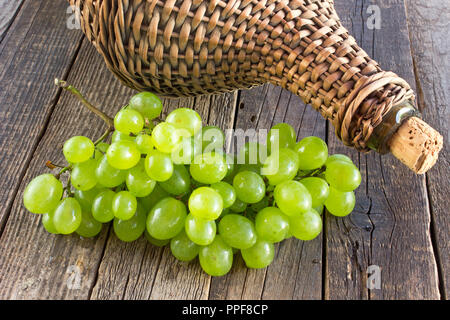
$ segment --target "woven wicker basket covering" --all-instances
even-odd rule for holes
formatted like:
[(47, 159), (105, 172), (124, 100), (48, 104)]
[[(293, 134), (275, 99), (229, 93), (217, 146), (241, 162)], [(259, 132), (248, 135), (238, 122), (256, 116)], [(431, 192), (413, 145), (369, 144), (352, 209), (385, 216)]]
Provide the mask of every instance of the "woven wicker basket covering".
[(392, 72), (386, 72), (359, 47), (354, 39), (342, 25), (335, 11), (333, 0), (204, 0), (70, 0), (71, 4), (80, 9), (83, 32), (103, 56), (108, 67), (124, 84), (135, 89), (152, 91), (162, 96), (186, 96), (215, 93), (250, 87), (268, 82), (284, 87), (302, 98), (304, 102), (310, 104), (335, 126), (337, 136), (347, 145), (367, 152), (367, 144), (372, 132), (392, 106), (415, 97), (407, 83)]

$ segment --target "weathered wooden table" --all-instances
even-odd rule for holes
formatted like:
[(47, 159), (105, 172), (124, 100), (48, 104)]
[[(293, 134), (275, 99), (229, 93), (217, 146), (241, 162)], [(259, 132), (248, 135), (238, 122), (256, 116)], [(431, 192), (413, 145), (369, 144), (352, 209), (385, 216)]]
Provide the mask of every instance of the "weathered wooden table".
[[(133, 92), (119, 83), (106, 68), (101, 58), (79, 31), (67, 28), (67, 2), (62, 0), (0, 0), (0, 292), (0, 299), (338, 299), (446, 299), (450, 288), (449, 227), (449, 148), (443, 151), (437, 166), (424, 176), (416, 176), (390, 156), (381, 157), (374, 153), (363, 155), (346, 148), (335, 138), (332, 128), (311, 107), (304, 107), (300, 99), (281, 89), (270, 85), (223, 95), (164, 101), (166, 111), (181, 106), (193, 107), (211, 124), (226, 128), (267, 128), (278, 122), (286, 121), (297, 129), (299, 137), (316, 135), (327, 140), (331, 151), (349, 154), (362, 170), (363, 182), (357, 193), (357, 208), (348, 218), (340, 219), (325, 214), (323, 234), (312, 242), (289, 240), (277, 246), (275, 262), (265, 270), (247, 270), (240, 258), (236, 259), (231, 274), (220, 278), (211, 278), (202, 272), (198, 263), (185, 264), (175, 261), (168, 248), (153, 247), (144, 237), (130, 244), (120, 243), (108, 225), (95, 239), (82, 239), (76, 236), (56, 236), (46, 233), (40, 224), (40, 216), (27, 213), (22, 204), (23, 188), (32, 177), (46, 170), (44, 166), (46, 160), (62, 161), (60, 145), (70, 136), (78, 134), (98, 137), (103, 129), (100, 121), (82, 108), (76, 100), (53, 85), (55, 76), (66, 79), (83, 91), (90, 100), (112, 114), (127, 101)], [(367, 52), (380, 62), (383, 68), (395, 71), (417, 89), (419, 106), (426, 120), (443, 134), (448, 145), (450, 45), (448, 40), (450, 13), (448, 6), (437, 0), (374, 0), (336, 0), (336, 7), (344, 23)], [(378, 266), (381, 273), (381, 289), (368, 289), (365, 282)], [(381, 29), (370, 28), (370, 17), (381, 8)]]

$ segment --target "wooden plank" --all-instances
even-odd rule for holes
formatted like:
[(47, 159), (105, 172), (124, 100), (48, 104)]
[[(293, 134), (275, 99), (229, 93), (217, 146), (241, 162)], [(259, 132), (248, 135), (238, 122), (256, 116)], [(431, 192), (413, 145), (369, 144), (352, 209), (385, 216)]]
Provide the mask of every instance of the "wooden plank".
[[(207, 299), (209, 290), (210, 277), (203, 272), (198, 262), (184, 263), (176, 260), (172, 255), (168, 247), (160, 248), (151, 245), (143, 238), (133, 244), (127, 245), (133, 248), (132, 252), (113, 235), (110, 235), (99, 270), (98, 278), (90, 299)], [(231, 93), (217, 96), (201, 96), (196, 98), (174, 99), (165, 99), (163, 115), (166, 115), (175, 108), (184, 107), (194, 108), (210, 124), (216, 125), (225, 129), (233, 125), (237, 94)]]
[[(357, 205), (353, 214), (343, 219), (326, 216), (326, 246), (325, 299), (439, 299), (437, 280), (436, 264), (429, 234), (430, 216), (424, 177), (415, 175), (391, 156), (381, 157), (374, 153), (362, 155), (343, 147), (330, 129), (329, 136), (329, 146), (332, 153), (340, 152), (348, 154), (359, 164), (363, 177), (362, 185), (357, 191)], [(335, 3), (344, 23), (366, 51), (381, 63), (383, 68), (393, 70), (412, 84), (414, 80), (409, 40), (406, 25), (405, 9), (403, 1), (393, 1), (387, 3), (379, 1), (348, 1)], [(367, 6), (375, 4), (381, 9), (381, 30), (368, 30), (365, 24)], [(367, 285), (367, 269), (371, 264), (381, 267), (381, 289), (368, 290)]]
[[(74, 135), (80, 134), (96, 138), (105, 130), (103, 122), (80, 106), (79, 102), (71, 95), (64, 93), (58, 103), (24, 177), (21, 183), (11, 211), (11, 217), (8, 221), (0, 242), (2, 257), (0, 261), (0, 296), (4, 298), (37, 299), (87, 299), (96, 279), (98, 267), (108, 233), (106, 225), (99, 236), (92, 239), (82, 239), (76, 236), (56, 236), (48, 234), (40, 224), (40, 216), (31, 214), (24, 209), (22, 203), (22, 190), (32, 177), (49, 170), (44, 168), (45, 161), (50, 159), (56, 163), (64, 163), (61, 148), (64, 141)], [(84, 92), (89, 100), (98, 105), (104, 105), (103, 109), (113, 115), (129, 98), (133, 91), (122, 86), (105, 67), (102, 59), (91, 45), (86, 40), (67, 80)], [(124, 255), (131, 255), (133, 250), (122, 251)], [(46, 80), (52, 84), (53, 80)], [(78, 275), (80, 282), (76, 281)]]
[(32, 1), (27, 1), (18, 12), (14, 20), (9, 27), (7, 32), (3, 33), (3, 38), (0, 42), (0, 77), (3, 77), (3, 74), (6, 68), (10, 66), (11, 62), (14, 59), (16, 51), (23, 50), (23, 45), (29, 31), (44, 2)]
[[(21, 179), (47, 123), (60, 91), (53, 84), (53, 78), (64, 76), (69, 70), (81, 40), (81, 33), (73, 32), (61, 27), (64, 23), (65, 4), (48, 0), (25, 5), (20, 16), (15, 20), (13, 33), (5, 39), (2, 45), (3, 50), (0, 54), (0, 102), (2, 106), (0, 110), (0, 159), (3, 164), (0, 169), (0, 178), (3, 182), (0, 188), (0, 200), (3, 204), (0, 210), (0, 233), (3, 228)], [(33, 14), (29, 14), (29, 10), (34, 10)]]
[(25, 0), (3, 0), (0, 4), (0, 41), (1, 43), (3, 39), (9, 28), (14, 20), (24, 1)]
[(450, 44), (448, 40), (448, 22), (450, 18), (450, 9), (441, 2), (436, 0), (426, 1), (411, 0), (405, 2), (406, 4), (410, 38), (412, 46), (412, 55), (415, 67), (415, 73), (419, 97), (419, 107), (422, 111), (424, 119), (445, 136), (444, 148), (435, 167), (427, 173), (427, 186), (429, 193), (432, 218), (432, 237), (438, 260), (440, 278), (441, 298), (447, 300), (450, 287), (450, 239), (448, 230), (450, 219), (447, 213), (450, 203), (450, 188), (449, 184), (450, 174), (449, 136), (450, 100), (449, 72), (450, 68)]
[[(275, 260), (268, 268), (260, 270), (248, 269), (239, 254), (235, 255), (234, 267), (229, 274), (223, 277), (211, 279), (210, 299), (321, 299), (321, 276), (322, 272), (321, 263), (322, 259), (321, 250), (322, 236), (311, 242), (307, 243), (292, 239), (277, 246)], [(315, 134), (325, 138), (325, 121), (311, 108), (305, 108), (300, 99), (282, 88), (267, 84), (248, 91), (241, 91), (236, 124), (235, 129), (268, 129), (274, 124), (285, 121), (293, 125), (295, 129), (299, 131), (299, 137)]]

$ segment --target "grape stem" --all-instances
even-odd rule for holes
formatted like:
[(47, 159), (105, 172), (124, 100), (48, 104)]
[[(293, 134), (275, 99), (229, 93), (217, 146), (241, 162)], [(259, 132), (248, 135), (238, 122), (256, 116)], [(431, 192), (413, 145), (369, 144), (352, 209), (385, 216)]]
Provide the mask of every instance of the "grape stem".
[(114, 131), (114, 127), (108, 127), (108, 128), (102, 136), (94, 142), (94, 145), (97, 146), (97, 145), (108, 137), (110, 133)]
[(71, 179), (69, 178), (67, 182), (67, 184), (65, 188), (63, 189), (67, 192), (68, 196), (69, 197), (73, 197), (73, 194), (71, 188)]
[(69, 164), (69, 166), (62, 168), (56, 176), (56, 177), (59, 181), (61, 175), (65, 172), (69, 170), (71, 170), (71, 166)]
[(51, 160), (48, 160), (45, 165), (48, 168), (54, 170), (52, 169), (59, 168), (64, 168), (64, 166), (53, 163)]
[(315, 177), (319, 175), (325, 171), (325, 166), (324, 166), (321, 168), (317, 169), (305, 174), (300, 174), (296, 176), (296, 180), (299, 180), (310, 177)]
[(93, 113), (99, 117), (105, 122), (108, 127), (107, 131), (93, 144), (96, 145), (105, 139), (114, 129), (114, 120), (106, 114), (97, 108), (93, 105), (81, 94), (79, 90), (74, 87), (63, 80), (55, 79), (55, 85), (71, 93), (76, 97), (77, 97), (80, 102)]

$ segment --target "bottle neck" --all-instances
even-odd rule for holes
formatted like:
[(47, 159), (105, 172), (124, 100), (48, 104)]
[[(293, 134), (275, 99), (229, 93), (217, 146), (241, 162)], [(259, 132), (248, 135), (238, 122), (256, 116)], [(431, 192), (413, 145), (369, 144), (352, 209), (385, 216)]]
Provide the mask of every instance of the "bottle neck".
[(387, 114), (383, 116), (383, 120), (374, 130), (368, 142), (368, 147), (376, 151), (381, 154), (385, 154), (389, 152), (388, 141), (397, 130), (403, 122), (407, 119), (411, 117), (420, 117), (420, 113), (413, 105), (411, 101), (406, 101), (402, 103), (391, 108)]

